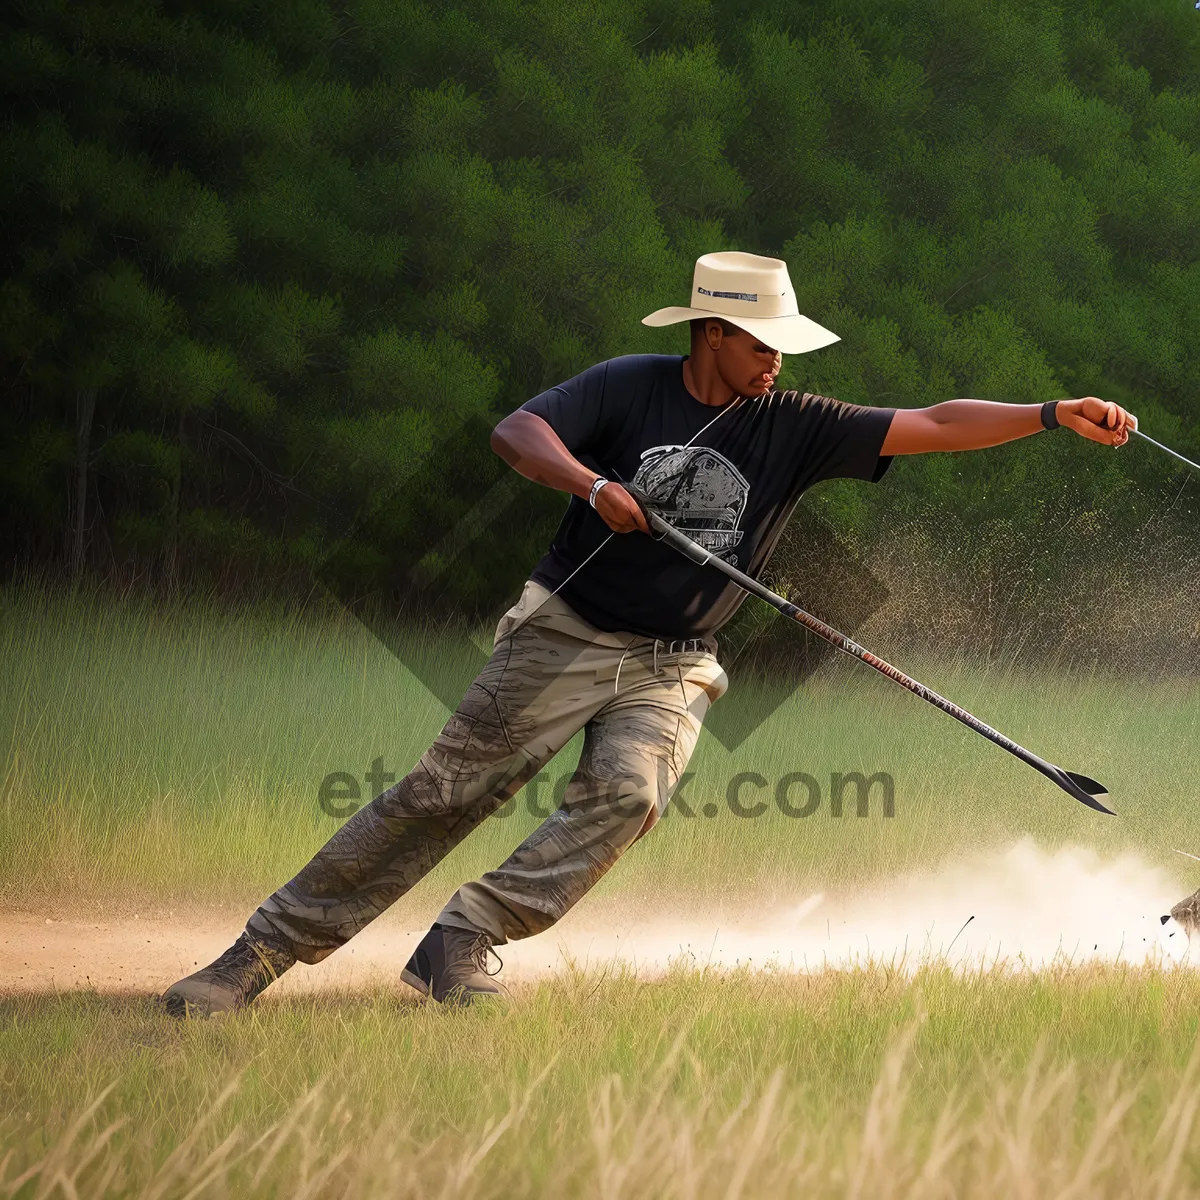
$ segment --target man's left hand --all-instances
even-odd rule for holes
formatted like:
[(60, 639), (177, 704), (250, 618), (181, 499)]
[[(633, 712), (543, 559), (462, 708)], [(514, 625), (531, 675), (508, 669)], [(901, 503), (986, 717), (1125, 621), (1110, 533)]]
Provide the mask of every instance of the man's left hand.
[(1138, 428), (1137, 418), (1115, 403), (1104, 401), (1096, 397), (1060, 400), (1055, 407), (1055, 414), (1060, 424), (1091, 440), (1115, 447), (1123, 445), (1129, 440), (1130, 432)]

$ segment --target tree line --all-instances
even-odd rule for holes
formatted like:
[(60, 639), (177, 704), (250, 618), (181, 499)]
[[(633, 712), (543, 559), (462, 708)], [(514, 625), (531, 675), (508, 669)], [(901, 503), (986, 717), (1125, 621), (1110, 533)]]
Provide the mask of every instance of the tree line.
[[(6, 397), (0, 419), (0, 500), (8, 568), (138, 578), (158, 587), (295, 588), (315, 574), (354, 594), (371, 592), (402, 562), (439, 607), (485, 604), (491, 573), (527, 572), (561, 512), (562, 498), (506, 479), (487, 451), (487, 429), (528, 397), (603, 358), (636, 351), (685, 352), (686, 329), (648, 330), (639, 317), (686, 295), (696, 255), (735, 247), (787, 259), (802, 310), (842, 336), (833, 347), (785, 362), (783, 384), (862, 403), (913, 406), (963, 395), (1026, 402), (1093, 393), (1129, 404), (1166, 442), (1200, 452), (1200, 16), (1186, 0), (915, 0), (796, 3), (791, 0), (490, 0), (458, 5), (412, 1), (19, 0), (0, 23), (4, 240), (0, 338)], [(867, 542), (891, 515), (935, 507), (1015, 554), (1061, 510), (1104, 511), (1133, 532), (1179, 483), (1161, 461), (1048, 437), (975, 456), (929, 456), (894, 470), (886, 488), (826, 484), (811, 509), (840, 538)]]

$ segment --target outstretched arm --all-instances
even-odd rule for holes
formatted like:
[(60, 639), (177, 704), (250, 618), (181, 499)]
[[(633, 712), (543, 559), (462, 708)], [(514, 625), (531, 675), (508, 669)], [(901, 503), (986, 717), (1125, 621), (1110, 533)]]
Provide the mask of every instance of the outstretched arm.
[[(896, 411), (881, 450), (883, 456), (981, 449), (1032, 435), (1043, 430), (1040, 404), (1024, 405), (999, 403), (970, 399), (956, 399), (923, 409), (900, 409)], [(1129, 431), (1137, 428), (1136, 418), (1114, 403), (1090, 397), (1057, 401), (1055, 412), (1060, 424), (1091, 440), (1114, 447), (1122, 445), (1129, 439)]]

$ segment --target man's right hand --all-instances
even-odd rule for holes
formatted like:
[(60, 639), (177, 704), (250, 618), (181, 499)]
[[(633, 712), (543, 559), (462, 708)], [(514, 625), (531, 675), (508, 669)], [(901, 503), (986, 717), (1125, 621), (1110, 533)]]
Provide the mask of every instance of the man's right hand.
[(595, 508), (607, 525), (616, 532), (625, 533), (638, 530), (649, 535), (650, 531), (645, 516), (637, 502), (619, 483), (610, 481), (601, 487), (595, 498)]

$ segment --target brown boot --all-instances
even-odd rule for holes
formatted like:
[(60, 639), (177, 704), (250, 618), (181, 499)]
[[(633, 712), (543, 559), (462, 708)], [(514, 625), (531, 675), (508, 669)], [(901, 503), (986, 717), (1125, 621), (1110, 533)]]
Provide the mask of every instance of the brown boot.
[(243, 933), (231, 947), (210, 965), (172, 985), (159, 999), (168, 1014), (181, 1018), (201, 1018), (245, 1008), (261, 991), (298, 961), (291, 952), (255, 939)]
[[(402, 981), (439, 1002), (455, 1006), (470, 1004), (481, 998), (504, 995), (504, 991), (492, 979), (502, 965), (494, 950), (491, 937), (485, 932), (441, 925), (435, 923), (418, 946), (401, 974)], [(496, 957), (498, 965), (495, 972), (489, 972), (487, 958), (489, 953)]]

